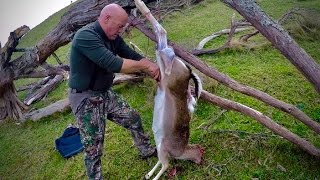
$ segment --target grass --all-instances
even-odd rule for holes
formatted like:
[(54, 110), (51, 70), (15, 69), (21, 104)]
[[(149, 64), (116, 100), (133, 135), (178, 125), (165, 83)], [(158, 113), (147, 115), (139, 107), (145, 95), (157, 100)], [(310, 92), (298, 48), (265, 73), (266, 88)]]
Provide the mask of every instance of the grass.
[[(205, 147), (206, 151), (203, 164), (199, 166), (190, 162), (181, 161), (170, 163), (183, 168), (175, 179), (320, 179), (320, 159), (309, 155), (291, 143), (273, 134), (266, 128), (253, 119), (236, 112), (230, 111), (225, 112), (221, 117), (215, 120), (221, 109), (200, 99), (191, 124), (191, 143), (198, 143)], [(60, 136), (68, 124), (76, 122), (71, 112), (68, 110), (62, 113), (57, 113), (38, 122), (27, 122), (21, 125), (8, 120), (0, 123), (0, 179), (86, 179), (82, 153), (66, 160), (59, 155), (54, 146), (54, 140)], [(320, 98), (311, 85), (288, 60), (269, 44), (261, 47), (252, 49), (239, 48), (225, 51), (212, 55), (204, 55), (199, 57), (209, 65), (243, 84), (257, 88), (283, 101), (295, 105), (316, 121), (320, 122)], [(218, 1), (208, 0), (198, 5), (173, 14), (162, 22), (168, 33), (169, 39), (178, 43), (190, 50), (204, 37), (222, 29), (228, 28), (233, 11)], [(107, 179), (140, 179), (153, 167), (158, 159), (154, 158), (146, 160), (139, 159), (137, 150), (133, 146), (129, 132), (108, 121), (107, 126), (103, 159), (103, 176)], [(201, 74), (203, 81), (204, 89), (215, 94), (244, 104), (260, 111), (288, 129), (313, 143), (320, 149), (320, 137), (313, 132), (300, 122), (290, 116), (255, 99), (234, 91)], [(145, 79), (143, 83), (117, 85), (113, 89), (123, 96), (129, 104), (140, 112), (146, 133), (153, 137), (151, 129), (153, 105), (153, 99), (155, 92), (155, 83), (149, 79)], [(316, 0), (297, 1), (293, 0), (257, 0), (258, 4), (273, 18), (277, 19), (285, 12), (293, 7), (310, 7), (320, 10), (320, 2)], [(20, 47), (32, 46), (46, 34), (56, 24), (65, 9), (49, 18), (31, 31), (22, 39)], [(125, 39), (136, 44), (150, 57), (154, 57), (154, 44), (138, 31), (134, 30), (131, 36)], [(67, 96), (67, 82), (64, 82), (43, 100), (32, 105), (31, 108), (40, 108)], [(320, 64), (320, 41), (300, 38), (296, 41)], [(57, 49), (56, 53), (65, 63), (69, 47), (69, 45)], [(226, 39), (222, 37), (207, 44), (207, 48), (220, 46)], [(207, 131), (197, 127), (213, 122)], [(16, 86), (28, 83), (28, 80), (18, 80)], [(266, 41), (260, 36), (252, 39), (258, 41)], [(19, 96), (22, 100), (26, 93), (20, 93)], [(53, 59), (49, 58), (48, 63), (54, 63)], [(165, 175), (162, 179), (168, 179)]]

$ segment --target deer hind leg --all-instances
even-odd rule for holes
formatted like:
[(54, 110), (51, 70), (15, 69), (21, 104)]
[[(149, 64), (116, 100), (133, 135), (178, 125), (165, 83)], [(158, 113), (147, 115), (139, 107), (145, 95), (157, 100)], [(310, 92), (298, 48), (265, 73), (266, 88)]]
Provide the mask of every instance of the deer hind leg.
[(202, 160), (202, 157), (204, 153), (204, 148), (199, 145), (188, 145), (182, 155), (178, 157), (174, 157), (177, 159), (190, 160), (198, 164), (200, 164)]
[(153, 175), (155, 171), (159, 166), (161, 163), (162, 165), (161, 169), (153, 180), (158, 180), (161, 176), (167, 169), (169, 166), (169, 162), (168, 158), (169, 156), (168, 152), (163, 149), (163, 146), (159, 146), (161, 147), (158, 150), (158, 157), (159, 159), (156, 165), (151, 169), (149, 173), (145, 175), (146, 180), (147, 179), (150, 179), (152, 175)]
[(162, 163), (162, 167), (158, 174), (156, 176), (153, 180), (158, 180), (164, 172), (168, 169), (169, 165), (168, 160), (167, 161), (163, 163), (164, 162), (160, 162)]
[(154, 173), (155, 171), (161, 163), (159, 160), (154, 167), (153, 167), (149, 173), (145, 175), (145, 179), (150, 179), (150, 178)]
[(153, 180), (158, 180), (164, 172), (168, 169), (169, 165), (169, 155), (167, 151), (163, 149), (163, 145), (160, 149), (160, 151), (158, 151), (158, 153), (159, 163), (160, 161), (162, 165), (161, 169)]

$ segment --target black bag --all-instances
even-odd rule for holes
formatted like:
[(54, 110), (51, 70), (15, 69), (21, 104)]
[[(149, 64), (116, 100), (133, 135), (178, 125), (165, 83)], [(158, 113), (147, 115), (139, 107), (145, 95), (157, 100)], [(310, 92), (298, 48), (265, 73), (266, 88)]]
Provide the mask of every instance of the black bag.
[(62, 136), (55, 140), (55, 145), (57, 150), (64, 158), (68, 158), (75, 155), (83, 150), (84, 148), (81, 142), (80, 137), (80, 133), (78, 128), (74, 127), (71, 126), (66, 128)]

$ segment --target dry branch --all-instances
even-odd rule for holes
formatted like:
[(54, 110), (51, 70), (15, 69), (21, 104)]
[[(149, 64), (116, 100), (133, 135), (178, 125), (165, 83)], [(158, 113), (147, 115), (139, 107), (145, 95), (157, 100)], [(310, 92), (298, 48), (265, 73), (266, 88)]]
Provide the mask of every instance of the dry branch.
[(61, 82), (64, 78), (65, 77), (61, 75), (57, 75), (53, 77), (55, 78), (50, 79), (46, 84), (35, 92), (33, 93), (24, 100), (24, 102), (26, 105), (30, 105), (32, 103), (41, 99), (45, 96)]
[(26, 85), (19, 86), (17, 89), (17, 92), (28, 90), (32, 89), (34, 87), (38, 84), (38, 82), (34, 82)]
[(202, 91), (201, 95), (201, 99), (202, 98), (208, 101), (213, 104), (225, 109), (229, 109), (240, 112), (241, 113), (249, 116), (253, 118), (266, 127), (271, 130), (276, 134), (283, 137), (294, 144), (295, 144), (310, 154), (315, 156), (320, 157), (320, 150), (318, 149), (313, 145), (304, 139), (291, 132), (287, 129), (285, 128), (273, 121), (268, 117), (262, 114), (262, 113), (251, 108), (236, 102), (231, 101), (217, 96), (210, 93), (206, 91)]
[[(192, 52), (192, 54), (197, 55), (206, 54), (210, 54), (219, 52), (223, 50), (231, 47), (231, 41), (235, 33), (251, 29), (252, 28), (247, 28), (247, 26), (251, 26), (251, 24), (246, 22), (237, 22), (235, 19), (235, 15), (233, 15), (231, 22), (231, 28), (229, 29), (225, 29), (215, 33), (203, 39), (198, 45)], [(212, 49), (203, 49), (203, 48), (205, 44), (206, 43), (214, 38), (218, 37), (223, 34), (228, 34), (228, 38), (224, 45), (223, 45), (220, 47)]]
[(35, 83), (33, 87), (32, 86), (28, 92), (27, 98), (30, 94), (34, 93), (37, 89), (39, 89), (47, 83), (48, 83), (49, 80), (53, 78), (53, 76), (50, 76), (46, 77)]
[[(214, 33), (209, 36), (206, 37), (202, 40), (201, 40), (195, 49), (198, 50), (199, 50), (203, 49), (205, 44), (211, 40), (225, 34), (229, 34), (231, 31), (231, 29), (224, 29), (220, 31)], [(236, 28), (235, 31), (235, 33), (240, 32), (251, 29), (252, 28)]]
[(11, 57), (14, 51), (14, 50), (18, 44), (18, 42), (22, 36), (24, 36), (30, 29), (29, 27), (24, 25), (18, 28), (12, 32), (11, 32), (7, 42), (3, 48), (2, 48), (0, 52), (3, 57), (0, 62), (2, 67), (0, 68), (2, 68), (6, 67), (7, 63), (11, 60)]

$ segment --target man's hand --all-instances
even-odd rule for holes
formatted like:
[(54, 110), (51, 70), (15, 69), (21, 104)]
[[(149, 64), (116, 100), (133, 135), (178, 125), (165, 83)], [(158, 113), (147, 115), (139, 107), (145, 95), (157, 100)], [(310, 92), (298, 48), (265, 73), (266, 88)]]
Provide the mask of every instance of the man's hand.
[(161, 75), (160, 70), (157, 64), (152, 62), (149, 60), (145, 58), (140, 61), (144, 61), (144, 62), (147, 66), (148, 67), (145, 71), (145, 73), (146, 73), (151, 77), (157, 81), (160, 81), (160, 77), (161, 79), (160, 75), (160, 73)]
[(159, 82), (161, 77), (160, 77), (161, 75), (160, 70), (157, 64), (153, 62), (146, 58), (141, 59), (140, 61), (136, 61), (129, 59), (122, 58), (124, 59), (122, 67), (120, 71), (122, 73), (132, 73), (136, 72), (141, 71), (147, 74), (152, 78)]

